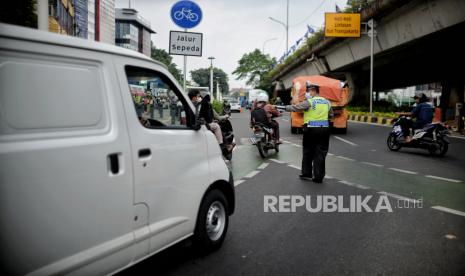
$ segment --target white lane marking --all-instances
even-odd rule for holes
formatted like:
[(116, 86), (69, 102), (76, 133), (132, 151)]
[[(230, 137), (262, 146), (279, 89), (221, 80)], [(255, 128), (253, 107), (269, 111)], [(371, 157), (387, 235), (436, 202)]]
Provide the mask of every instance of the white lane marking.
[(434, 179), (447, 181), (456, 183), (460, 183), (463, 181), (459, 180), (458, 180), (446, 178), (430, 175), (426, 175), (426, 177)]
[(335, 155), (331, 153), (327, 153), (328, 156), (333, 156)]
[(291, 142), (284, 140), (283, 141), (283, 142), (289, 144), (293, 144)]
[(465, 217), (465, 212), (460, 211), (456, 210), (441, 206), (433, 206), (430, 208), (435, 209), (441, 211), (450, 213), (461, 216)]
[(244, 180), (238, 180), (234, 182), (234, 186), (237, 186), (243, 183), (244, 182), (246, 181)]
[(329, 179), (334, 179), (334, 177), (326, 175), (324, 178)]
[(379, 167), (383, 167), (384, 165), (374, 163), (368, 162), (361, 162), (361, 163), (372, 166)]
[(294, 146), (302, 148), (301, 147), (303, 146), (296, 144), (292, 144)]
[(342, 138), (338, 136), (332, 136), (335, 138), (352, 146), (358, 146), (358, 145), (354, 143)]
[(338, 182), (349, 186), (356, 187), (362, 189), (369, 189), (369, 187), (363, 185), (357, 184), (350, 182), (342, 180)]
[(336, 155), (337, 158), (343, 159), (349, 161), (355, 161), (355, 159), (347, 158), (349, 157), (340, 156)]
[(294, 165), (289, 164), (288, 166), (294, 168), (298, 170), (301, 170), (301, 167)]
[(397, 199), (407, 201), (415, 204), (420, 202), (420, 201), (406, 197), (399, 195), (386, 192), (382, 191), (381, 191), (377, 193), (379, 194), (386, 195)]
[(269, 159), (269, 160), (277, 163), (282, 164), (287, 163), (276, 159)]
[(409, 174), (413, 174), (411, 175), (415, 174), (419, 174), (416, 172), (405, 170), (394, 168), (388, 168), (391, 170), (404, 173)]
[(255, 176), (259, 173), (261, 172), (257, 170), (255, 170), (251, 172), (245, 176), (243, 177), (247, 178), (251, 178)]
[(261, 170), (266, 168), (269, 164), (270, 163), (265, 163), (261, 164), (258, 168), (259, 169), (261, 169)]

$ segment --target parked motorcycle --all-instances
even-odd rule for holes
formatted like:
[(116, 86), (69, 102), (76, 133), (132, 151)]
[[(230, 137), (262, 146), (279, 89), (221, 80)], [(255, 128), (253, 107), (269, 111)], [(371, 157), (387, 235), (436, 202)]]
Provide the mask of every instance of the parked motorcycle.
[(259, 153), (262, 158), (267, 158), (269, 149), (274, 149), (276, 153), (279, 152), (279, 145), (273, 137), (273, 129), (263, 124), (259, 123), (256, 123), (252, 125), (253, 134), (250, 138), (252, 144), (257, 146)]
[(393, 128), (387, 139), (387, 146), (392, 151), (399, 151), (402, 147), (411, 148), (418, 148), (427, 149), (432, 156), (443, 156), (447, 153), (450, 142), (448, 136), (450, 133), (446, 126), (442, 123), (434, 123), (425, 125), (423, 128), (414, 130), (413, 136), (411, 141), (407, 143), (403, 135), (400, 123), (401, 119), (409, 119), (404, 116), (402, 116), (394, 121)]

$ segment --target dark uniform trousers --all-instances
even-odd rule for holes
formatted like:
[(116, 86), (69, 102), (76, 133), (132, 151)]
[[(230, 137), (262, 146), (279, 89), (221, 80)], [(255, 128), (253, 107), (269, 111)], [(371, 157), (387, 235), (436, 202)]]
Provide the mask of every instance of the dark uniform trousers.
[(329, 143), (330, 131), (328, 127), (309, 127), (304, 129), (303, 140), (303, 147), (302, 170), (302, 174), (308, 177), (312, 177), (317, 180), (323, 180), (325, 173), (325, 159), (328, 152)]

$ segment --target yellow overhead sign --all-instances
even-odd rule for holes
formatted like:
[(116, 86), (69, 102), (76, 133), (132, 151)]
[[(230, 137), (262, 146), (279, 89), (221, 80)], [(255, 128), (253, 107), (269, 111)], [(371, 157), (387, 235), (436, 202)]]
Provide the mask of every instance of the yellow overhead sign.
[(360, 37), (360, 34), (361, 18), (359, 13), (325, 13), (325, 36), (330, 37)]

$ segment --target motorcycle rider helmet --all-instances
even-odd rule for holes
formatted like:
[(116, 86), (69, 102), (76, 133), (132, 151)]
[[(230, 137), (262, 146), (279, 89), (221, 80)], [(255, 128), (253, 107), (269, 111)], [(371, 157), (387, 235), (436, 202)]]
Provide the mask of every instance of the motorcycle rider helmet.
[(419, 99), (421, 104), (422, 103), (423, 103), (428, 101), (428, 97), (423, 93), (418, 93), (420, 94), (416, 94), (413, 98), (415, 99)]
[(267, 94), (262, 93), (260, 94), (259, 94), (257, 98), (257, 102), (265, 102), (267, 103), (269, 99), (269, 98)]

